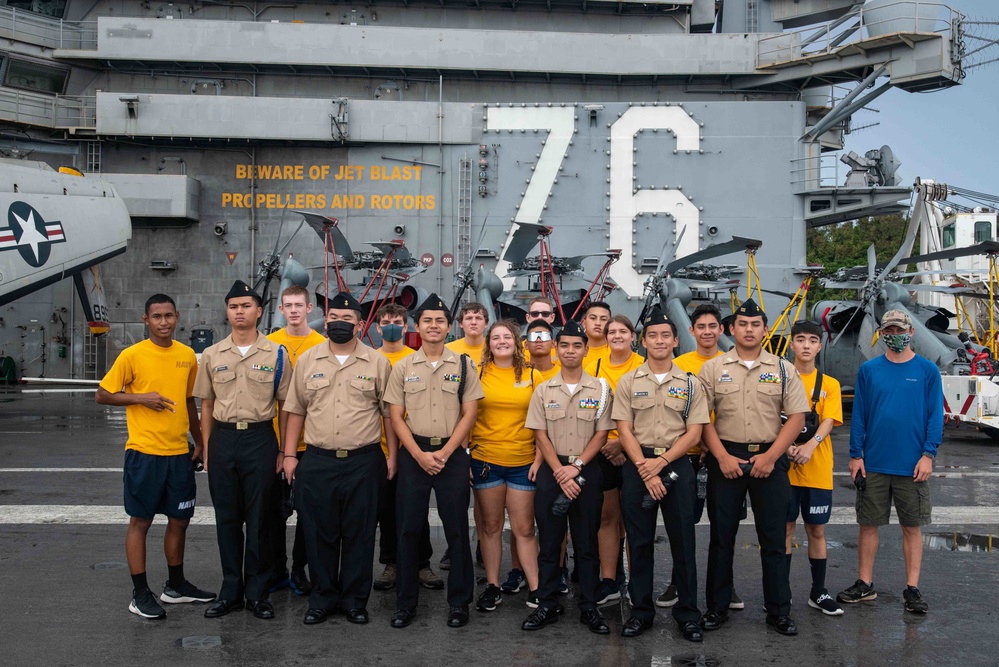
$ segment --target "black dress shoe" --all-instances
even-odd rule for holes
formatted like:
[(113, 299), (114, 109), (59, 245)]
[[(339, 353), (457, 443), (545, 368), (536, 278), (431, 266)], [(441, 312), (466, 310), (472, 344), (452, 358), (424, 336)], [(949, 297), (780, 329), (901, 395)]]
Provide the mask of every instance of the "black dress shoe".
[(692, 642), (703, 642), (703, 634), (701, 626), (699, 624), (692, 621), (688, 621), (680, 625), (680, 629), (685, 640)]
[(305, 625), (313, 625), (322, 623), (326, 621), (329, 615), (329, 610), (320, 608), (310, 608), (306, 613), (303, 621)]
[(456, 628), (465, 626), (469, 621), (469, 612), (467, 607), (458, 606), (456, 607), (451, 607), (448, 615), (447, 624), (449, 627)]
[(398, 609), (391, 619), (391, 626), (394, 628), (404, 628), (411, 624), (416, 615), (415, 610), (403, 609)]
[(767, 625), (772, 626), (779, 634), (791, 636), (797, 635), (798, 631), (795, 623), (790, 617), (785, 615), (779, 616), (775, 616), (767, 615), (766, 620)]
[(262, 619), (274, 619), (274, 611), (272, 603), (269, 600), (265, 599), (257, 601), (246, 600), (246, 609), (252, 611), (255, 617)]
[(243, 604), (242, 600), (223, 600), (219, 599), (208, 606), (203, 615), (207, 618), (219, 618), (229, 613), (234, 610), (241, 608)]
[(357, 624), (365, 624), (369, 622), (369, 618), (368, 611), (364, 608), (358, 608), (354, 609), (344, 610), (345, 617), (349, 622)]
[(634, 617), (629, 618), (622, 628), (621, 635), (624, 637), (638, 637), (646, 630), (652, 627), (652, 621), (646, 621), (633, 616)]
[(700, 626), (706, 631), (714, 631), (719, 629), (728, 619), (728, 614), (709, 611), (702, 616)]
[(590, 631), (596, 634), (605, 635), (609, 634), (609, 628), (606, 623), (604, 618), (598, 609), (591, 609), (580, 612), (580, 623), (587, 625)]
[(534, 612), (532, 612), (522, 624), (522, 630), (529, 631), (536, 631), (558, 621), (558, 609), (539, 606)]

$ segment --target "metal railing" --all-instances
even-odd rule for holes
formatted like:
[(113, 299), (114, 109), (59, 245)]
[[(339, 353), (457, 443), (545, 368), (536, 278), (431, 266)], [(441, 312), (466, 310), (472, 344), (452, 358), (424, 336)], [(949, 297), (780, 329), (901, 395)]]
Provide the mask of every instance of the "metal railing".
[(798, 194), (820, 188), (832, 188), (842, 186), (850, 169), (847, 165), (840, 162), (840, 153), (830, 153), (809, 157), (792, 159), (790, 172), (791, 178), (792, 192)]
[(911, 34), (916, 33), (937, 34), (954, 41), (959, 24), (964, 18), (963, 14), (942, 3), (922, 0), (899, 0), (893, 2), (872, 7), (862, 6), (841, 18), (818, 26), (810, 26), (760, 39), (757, 45), (757, 67), (764, 67), (805, 57), (831, 53), (846, 45), (868, 39), (899, 33)]
[(3, 38), (55, 49), (97, 50), (97, 21), (73, 22), (44, 16), (31, 12), (9, 7), (0, 7), (0, 38)]
[(0, 120), (59, 129), (76, 128), (96, 129), (96, 96), (71, 96), (34, 93), (10, 88), (0, 87)]

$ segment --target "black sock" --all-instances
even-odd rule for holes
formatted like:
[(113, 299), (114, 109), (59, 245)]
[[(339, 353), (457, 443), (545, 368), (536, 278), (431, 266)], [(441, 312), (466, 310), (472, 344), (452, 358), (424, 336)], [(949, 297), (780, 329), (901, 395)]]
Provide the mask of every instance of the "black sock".
[(814, 599), (826, 589), (825, 582), (827, 559), (821, 559), (809, 558), (811, 570), (812, 580), (811, 598)]
[(183, 563), (174, 566), (172, 565), (168, 565), (169, 577), (169, 583), (170, 587), (176, 590), (185, 583), (185, 579), (183, 571)]
[(149, 588), (145, 571), (137, 574), (132, 574), (131, 576), (133, 584), (133, 587), (137, 593), (138, 592)]

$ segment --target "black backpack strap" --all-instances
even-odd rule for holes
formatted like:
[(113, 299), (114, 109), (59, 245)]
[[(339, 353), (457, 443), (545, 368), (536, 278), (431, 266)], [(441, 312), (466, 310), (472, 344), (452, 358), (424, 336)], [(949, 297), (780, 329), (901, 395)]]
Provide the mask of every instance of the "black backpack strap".
[(594, 377), (599, 377), (601, 362), (602, 362), (602, 358), (598, 358), (597, 364), (595, 370)]
[(817, 413), (817, 404), (821, 394), (821, 387), (823, 379), (823, 375), (821, 371), (817, 371), (817, 375), (815, 385), (813, 390), (812, 399), (811, 411)]

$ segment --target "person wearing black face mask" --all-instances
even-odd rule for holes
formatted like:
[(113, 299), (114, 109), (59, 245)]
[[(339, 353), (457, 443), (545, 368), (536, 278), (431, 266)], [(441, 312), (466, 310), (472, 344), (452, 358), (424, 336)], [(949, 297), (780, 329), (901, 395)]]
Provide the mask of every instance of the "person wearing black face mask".
[[(340, 608), (351, 623), (368, 623), (367, 601), (372, 587), (372, 569), (380, 481), (388, 475), (380, 447), (382, 416), (389, 416), (383, 397), (392, 366), (384, 356), (360, 342), (355, 335), (360, 330), (360, 304), (348, 293), (341, 293), (330, 300), (326, 318), (329, 343), (309, 349), (299, 360), (285, 406), (286, 418), (284, 471), (287, 480), (295, 482), (295, 502), (303, 528), (308, 558), (314, 581), (303, 623), (310, 625), (321, 623)], [(308, 455), (298, 462), (294, 447), (304, 427)]]

